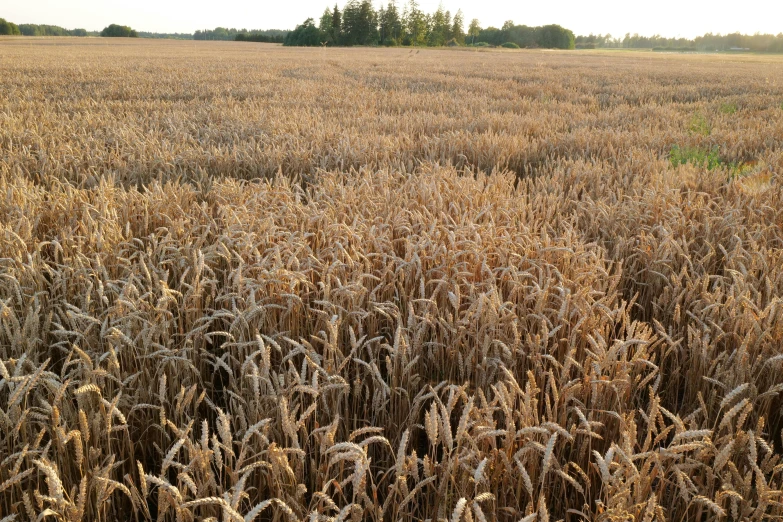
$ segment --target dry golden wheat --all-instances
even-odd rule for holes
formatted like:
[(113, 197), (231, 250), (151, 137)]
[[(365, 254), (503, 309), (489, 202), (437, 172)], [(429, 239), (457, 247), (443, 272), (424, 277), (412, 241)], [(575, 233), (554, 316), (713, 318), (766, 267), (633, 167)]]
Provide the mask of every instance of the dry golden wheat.
[[(0, 401), (0, 520), (114, 521), (271, 520), (351, 521), (480, 520), (760, 520), (783, 516), (783, 372), (783, 105), (783, 71), (779, 57), (527, 51), (515, 53), (385, 49), (306, 50), (242, 43), (9, 38), (0, 41)], [(673, 148), (716, 152), (719, 165), (670, 161)]]

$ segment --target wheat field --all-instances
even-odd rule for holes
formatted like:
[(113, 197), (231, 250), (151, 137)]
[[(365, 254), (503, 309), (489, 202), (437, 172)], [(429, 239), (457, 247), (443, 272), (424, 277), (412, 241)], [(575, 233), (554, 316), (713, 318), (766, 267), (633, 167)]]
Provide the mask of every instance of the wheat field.
[(783, 61), (773, 56), (669, 55), (655, 53), (361, 49), (296, 49), (249, 43), (5, 38), (0, 47), (0, 521), (464, 521), (776, 520), (783, 512)]

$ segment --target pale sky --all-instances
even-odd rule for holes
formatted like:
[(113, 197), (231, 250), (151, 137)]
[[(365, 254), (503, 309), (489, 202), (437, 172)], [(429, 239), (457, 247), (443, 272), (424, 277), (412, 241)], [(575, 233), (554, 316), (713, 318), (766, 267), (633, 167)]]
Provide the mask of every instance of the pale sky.
[[(518, 0), (442, 0), (443, 7), (453, 13), (462, 8), (467, 25), (472, 18), (478, 18), (483, 28), (490, 25), (499, 27), (507, 20), (527, 25), (559, 24), (579, 34), (597, 33), (621, 36), (628, 32), (649, 36), (656, 33), (665, 36), (693, 37), (708, 32), (724, 34), (737, 31), (747, 34), (759, 32), (777, 34), (783, 32), (783, 0), (647, 0), (571, 0), (522, 2)], [(129, 25), (140, 31), (190, 33), (196, 30), (218, 26), (254, 29), (291, 29), (308, 17), (318, 18), (329, 3), (325, 0), (274, 1), (264, 0), (40, 0), (0, 0), (0, 16), (12, 22), (59, 25), (71, 29), (99, 30), (111, 23)], [(439, 0), (419, 0), (420, 7), (428, 13), (438, 8)], [(398, 0), (397, 4), (401, 11), (405, 0)], [(338, 5), (342, 8), (347, 0), (339, 0)]]

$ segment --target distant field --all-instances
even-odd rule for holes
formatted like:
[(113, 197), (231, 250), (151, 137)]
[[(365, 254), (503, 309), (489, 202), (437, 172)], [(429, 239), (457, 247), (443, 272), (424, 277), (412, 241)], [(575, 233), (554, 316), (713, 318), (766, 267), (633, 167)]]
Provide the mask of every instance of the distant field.
[(767, 520), (783, 513), (783, 56), (640, 53), (378, 49), (298, 49), (255, 43), (3, 37), (0, 41), (0, 521), (220, 520), (528, 521), (537, 520)]

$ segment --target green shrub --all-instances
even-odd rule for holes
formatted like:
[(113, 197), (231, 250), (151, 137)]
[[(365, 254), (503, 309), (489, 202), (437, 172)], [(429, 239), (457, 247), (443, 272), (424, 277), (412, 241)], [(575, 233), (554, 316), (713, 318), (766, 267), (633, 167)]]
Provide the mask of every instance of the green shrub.
[(476, 47), (493, 47), (487, 42), (477, 42), (473, 44), (471, 44), (471, 46)]
[(516, 43), (512, 42), (506, 42), (502, 44), (501, 47), (506, 48), (515, 49), (519, 49), (520, 47)]
[(669, 157), (671, 165), (674, 167), (688, 163), (691, 164), (704, 167), (708, 170), (712, 170), (723, 166), (724, 164), (719, 155), (718, 147), (714, 147), (710, 149), (706, 149), (698, 147), (681, 147), (675, 144), (670, 151)]

